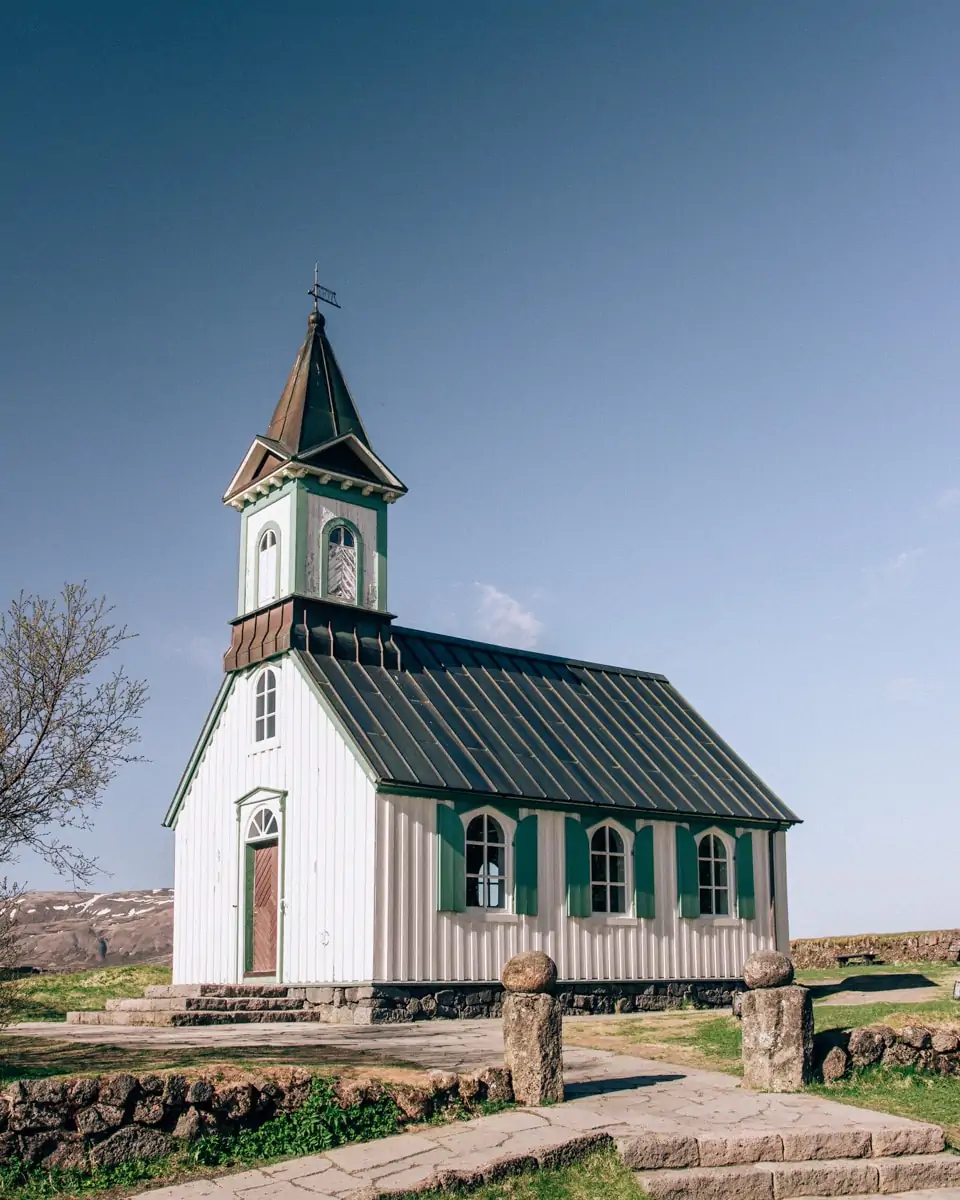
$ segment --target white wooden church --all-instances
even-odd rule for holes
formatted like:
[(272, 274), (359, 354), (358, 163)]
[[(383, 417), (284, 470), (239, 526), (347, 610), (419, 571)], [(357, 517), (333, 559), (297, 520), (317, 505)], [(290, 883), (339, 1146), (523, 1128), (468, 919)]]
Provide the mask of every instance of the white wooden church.
[(223, 498), (240, 516), (237, 608), (223, 682), (165, 818), (176, 839), (174, 983), (273, 983), (310, 988), (347, 1004), (359, 998), (385, 1017), (496, 1012), (500, 969), (518, 951), (541, 948), (556, 960), (566, 1003), (587, 1011), (727, 1000), (748, 953), (788, 945), (785, 831), (798, 820), (661, 675), (480, 643), (399, 626), (388, 611), (388, 520), (405, 487), (374, 451), (329, 343), (323, 315), (315, 312), (266, 434), (255, 438)]

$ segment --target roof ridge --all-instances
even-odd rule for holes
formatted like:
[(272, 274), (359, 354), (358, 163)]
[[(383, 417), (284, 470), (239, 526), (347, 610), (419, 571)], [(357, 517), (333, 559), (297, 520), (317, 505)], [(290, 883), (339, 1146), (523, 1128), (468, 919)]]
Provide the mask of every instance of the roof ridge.
[(561, 663), (567, 666), (631, 676), (668, 683), (670, 679), (661, 673), (635, 668), (619, 666), (578, 659), (494, 643), (489, 643), (448, 634), (416, 629), (392, 624), (392, 633), (440, 641), (544, 661)]

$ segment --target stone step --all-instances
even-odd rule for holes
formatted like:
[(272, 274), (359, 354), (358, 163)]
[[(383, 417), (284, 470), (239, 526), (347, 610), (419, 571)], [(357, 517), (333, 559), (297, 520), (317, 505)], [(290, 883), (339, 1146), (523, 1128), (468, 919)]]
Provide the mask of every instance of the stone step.
[(66, 1014), (66, 1024), (73, 1025), (123, 1026), (172, 1026), (175, 1013), (160, 1011), (134, 1012), (115, 1011), (71, 1011)]
[(272, 984), (195, 984), (193, 985), (150, 985), (145, 989), (144, 996), (148, 999), (194, 998), (207, 997), (233, 998), (252, 997), (275, 998), (282, 999), (288, 997), (289, 988), (283, 985)]
[(127, 1011), (155, 1012), (190, 1011), (274, 1011), (299, 1010), (304, 1008), (304, 1001), (299, 999), (277, 998), (257, 996), (241, 997), (196, 997), (187, 996), (174, 998), (107, 999), (105, 1007), (108, 1012)]
[(78, 1025), (129, 1026), (164, 1026), (189, 1027), (215, 1025), (273, 1023), (320, 1022), (322, 1016), (313, 1010), (298, 1008), (293, 1010), (219, 1011), (147, 1010), (76, 1011), (67, 1013), (66, 1024)]
[(794, 1197), (825, 1197), (899, 1193), (960, 1186), (960, 1157), (947, 1153), (936, 1154), (767, 1162), (726, 1166), (636, 1171), (639, 1186), (654, 1200), (789, 1200)]

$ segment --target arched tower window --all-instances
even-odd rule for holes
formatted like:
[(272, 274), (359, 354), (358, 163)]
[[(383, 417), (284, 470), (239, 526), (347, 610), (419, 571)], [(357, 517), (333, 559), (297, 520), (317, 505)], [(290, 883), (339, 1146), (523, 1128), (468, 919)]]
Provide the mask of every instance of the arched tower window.
[(260, 537), (257, 554), (257, 606), (261, 607), (275, 601), (279, 592), (279, 567), (278, 540), (276, 532), (272, 529), (267, 529)]
[(482, 814), (473, 818), (467, 826), (465, 843), (466, 859), (466, 907), (474, 907), (500, 909), (505, 907), (505, 883), (506, 849), (504, 833), (498, 822), (488, 814)]
[(341, 522), (330, 526), (327, 535), (327, 549), (325, 569), (325, 594), (332, 598), (356, 604), (360, 602), (360, 537), (354, 530)]
[(626, 859), (623, 839), (615, 828), (604, 824), (594, 832), (591, 838), (591, 887), (592, 911), (596, 913), (624, 914), (626, 910)]
[(729, 916), (729, 871), (727, 850), (723, 839), (713, 834), (705, 834), (700, 841), (698, 851), (700, 910), (702, 915)]
[(255, 741), (260, 742), (274, 738), (276, 734), (277, 686), (275, 671), (268, 668), (259, 675), (255, 691)]

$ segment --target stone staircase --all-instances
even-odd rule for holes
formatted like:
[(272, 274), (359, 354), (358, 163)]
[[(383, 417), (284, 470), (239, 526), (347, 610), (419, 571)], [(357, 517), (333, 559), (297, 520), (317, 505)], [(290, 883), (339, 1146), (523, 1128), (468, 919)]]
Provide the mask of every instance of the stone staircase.
[(327, 1019), (324, 1009), (311, 1003), (304, 994), (305, 990), (276, 985), (158, 985), (147, 987), (143, 998), (106, 1000), (106, 1010), (67, 1012), (67, 1023), (77, 1025), (190, 1027), (194, 1026), (275, 1023), (315, 1022)]
[(944, 1135), (940, 1127), (914, 1124), (907, 1126), (807, 1130), (779, 1133), (745, 1131), (732, 1135), (696, 1137), (684, 1135), (650, 1134), (618, 1139), (618, 1149), (625, 1164), (634, 1169), (642, 1190), (655, 1200), (787, 1200), (794, 1197), (870, 1196), (960, 1187), (960, 1157), (946, 1152)]

